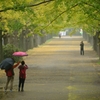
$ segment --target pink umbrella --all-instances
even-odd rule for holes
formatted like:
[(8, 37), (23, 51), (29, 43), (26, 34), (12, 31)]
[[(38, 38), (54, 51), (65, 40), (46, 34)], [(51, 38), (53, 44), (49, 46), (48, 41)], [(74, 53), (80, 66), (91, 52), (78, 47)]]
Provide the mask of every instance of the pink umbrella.
[(28, 56), (29, 55), (25, 52), (18, 51), (20, 52), (15, 52), (11, 55), (16, 56), (20, 56), (20, 57), (24, 56)]

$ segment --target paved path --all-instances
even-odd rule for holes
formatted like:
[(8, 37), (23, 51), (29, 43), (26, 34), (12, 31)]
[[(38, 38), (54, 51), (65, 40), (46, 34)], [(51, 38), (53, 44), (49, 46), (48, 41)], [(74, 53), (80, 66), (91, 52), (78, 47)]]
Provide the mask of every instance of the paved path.
[[(0, 100), (100, 100), (100, 76), (99, 78), (100, 70), (99, 66), (100, 67), (97, 63), (98, 59), (97, 55), (93, 50), (89, 43), (87, 43), (84, 39), (85, 47), (85, 54), (84, 56), (80, 55), (79, 50), (79, 45), (81, 40), (83, 40), (82, 37), (77, 37), (62, 37), (60, 40), (58, 37), (54, 37), (54, 38), (48, 41), (44, 44), (38, 47), (28, 51), (29, 56), (25, 58), (24, 58), (29, 67), (29, 69), (27, 71), (27, 77), (25, 85), (25, 91), (23, 92), (17, 92), (18, 80), (18, 70), (16, 67), (15, 72), (16, 74), (14, 82), (14, 90), (13, 92), (9, 92), (9, 90), (6, 95), (3, 90), (2, 92), (1, 90), (1, 96)], [(5, 81), (4, 82), (6, 81), (6, 77), (4, 77)]]

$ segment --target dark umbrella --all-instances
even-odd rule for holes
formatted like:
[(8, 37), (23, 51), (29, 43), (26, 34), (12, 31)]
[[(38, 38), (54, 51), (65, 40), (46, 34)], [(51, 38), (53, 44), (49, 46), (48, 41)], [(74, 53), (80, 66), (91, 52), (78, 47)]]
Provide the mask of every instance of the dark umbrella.
[(3, 69), (7, 70), (11, 68), (14, 64), (15, 61), (13, 61), (15, 60), (11, 58), (7, 58), (3, 60), (0, 64), (0, 68)]

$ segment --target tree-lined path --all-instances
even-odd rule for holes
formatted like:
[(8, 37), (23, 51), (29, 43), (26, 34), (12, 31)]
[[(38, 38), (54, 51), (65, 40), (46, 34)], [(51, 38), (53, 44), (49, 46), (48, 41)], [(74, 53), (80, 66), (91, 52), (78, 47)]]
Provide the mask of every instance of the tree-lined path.
[[(61, 38), (55, 37), (37, 48), (32, 49), (28, 51), (29, 56), (24, 58), (29, 67), (29, 69), (27, 71), (27, 77), (25, 85), (25, 91), (23, 92), (17, 92), (18, 80), (18, 70), (16, 67), (15, 71), (14, 90), (13, 92), (8, 92), (6, 95), (4, 92), (0, 91), (2, 95), (0, 100), (100, 100), (100, 82), (99, 71), (100, 69), (98, 64), (97, 63), (98, 59), (99, 59), (97, 55), (93, 49), (92, 49), (91, 45), (80, 36), (71, 36), (73, 37), (66, 36), (68, 37), (63, 37)], [(84, 41), (85, 47), (85, 55), (80, 55), (80, 47), (79, 45), (82, 40)], [(6, 82), (6, 78), (4, 74), (3, 76), (4, 81), (5, 83)], [(2, 77), (0, 77), (1, 81), (2, 79)], [(4, 85), (6, 83), (2, 84)]]

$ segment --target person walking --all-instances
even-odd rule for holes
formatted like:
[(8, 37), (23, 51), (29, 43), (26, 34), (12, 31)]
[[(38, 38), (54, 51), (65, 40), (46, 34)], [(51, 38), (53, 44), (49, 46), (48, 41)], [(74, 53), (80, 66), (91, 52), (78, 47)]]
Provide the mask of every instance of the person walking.
[[(22, 61), (20, 66), (18, 67), (19, 69), (19, 80), (18, 91), (23, 91), (22, 92), (24, 91), (24, 85), (26, 77), (26, 69), (28, 69), (28, 66), (24, 63), (26, 62)], [(20, 90), (20, 89), (21, 89), (22, 90)]]
[(11, 69), (5, 70), (7, 78), (6, 86), (5, 87), (5, 91), (7, 91), (9, 83), (10, 83), (10, 91), (12, 91), (13, 87), (14, 75), (14, 68), (16, 68), (19, 64), (21, 62), (19, 62), (17, 63), (10, 68)]
[(84, 45), (83, 41), (81, 41), (80, 46), (80, 54), (83, 55), (84, 55)]
[(59, 33), (59, 38), (61, 38), (61, 33)]

